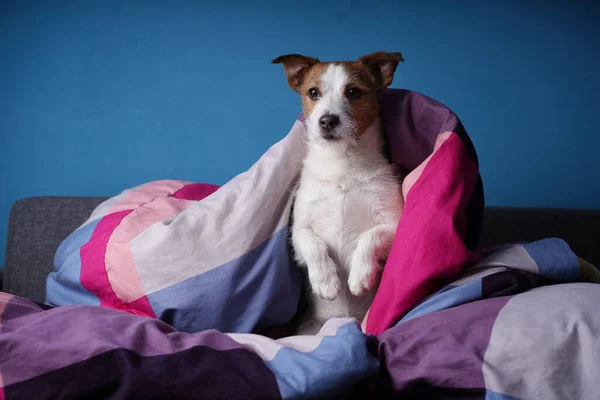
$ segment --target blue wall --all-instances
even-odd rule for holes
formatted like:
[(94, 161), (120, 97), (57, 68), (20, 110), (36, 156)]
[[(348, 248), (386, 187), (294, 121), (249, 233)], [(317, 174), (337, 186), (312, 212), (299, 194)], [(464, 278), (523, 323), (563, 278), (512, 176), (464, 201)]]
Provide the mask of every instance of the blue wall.
[[(488, 205), (600, 207), (600, 156), (600, 124), (596, 118), (600, 111), (600, 5), (578, 0), (550, 6), (541, 1), (464, 1), (454, 7), (447, 1), (324, 1), (152, 1), (44, 1), (0, 2), (0, 243), (4, 243), (9, 208), (16, 199), (35, 195), (114, 195), (126, 187), (166, 177), (221, 184), (250, 166), (269, 146), (286, 134), (300, 110), (297, 97), (287, 86), (281, 66), (271, 65), (270, 60), (281, 53), (298, 52), (330, 59), (349, 59), (378, 49), (403, 52), (407, 61), (399, 66), (394, 86), (420, 91), (447, 104), (460, 115), (479, 152)], [(0, 265), (4, 254), (4, 246), (0, 246)]]

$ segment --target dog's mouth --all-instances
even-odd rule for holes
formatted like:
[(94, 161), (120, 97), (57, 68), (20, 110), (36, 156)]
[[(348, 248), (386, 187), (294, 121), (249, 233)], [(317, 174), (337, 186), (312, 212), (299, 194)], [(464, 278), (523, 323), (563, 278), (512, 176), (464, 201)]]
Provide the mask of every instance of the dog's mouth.
[(349, 116), (342, 113), (340, 114), (327, 113), (322, 115), (315, 121), (317, 126), (313, 125), (317, 134), (320, 139), (330, 143), (341, 142), (348, 142), (353, 145), (357, 140), (358, 136), (356, 130), (356, 126), (353, 120)]
[(331, 130), (320, 130), (320, 136), (326, 141), (330, 142), (349, 141), (353, 143), (357, 142), (358, 136), (354, 130), (350, 129), (342, 129), (339, 128)]
[(336, 141), (341, 139), (343, 135), (338, 134), (337, 130), (322, 130), (321, 133), (321, 137), (326, 140), (329, 141)]

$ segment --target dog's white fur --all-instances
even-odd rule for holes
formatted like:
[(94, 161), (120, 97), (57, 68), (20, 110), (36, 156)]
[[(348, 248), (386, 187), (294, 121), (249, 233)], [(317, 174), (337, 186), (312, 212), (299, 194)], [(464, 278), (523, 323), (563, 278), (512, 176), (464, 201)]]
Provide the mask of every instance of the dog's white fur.
[[(344, 92), (348, 76), (343, 66), (331, 63), (323, 74), (321, 82), (321, 98), (307, 117), (308, 149), (295, 198), (292, 231), (292, 241), (297, 261), (307, 268), (311, 291), (309, 310), (299, 329), (300, 334), (316, 333), (324, 322), (333, 317), (352, 317), (362, 320), (372, 301), (381, 269), (379, 260), (386, 257), (391, 247), (403, 206), (400, 182), (392, 167), (383, 154), (381, 123), (379, 119), (357, 138), (348, 102)], [(325, 140), (320, 133), (319, 118), (326, 114), (335, 114), (340, 116), (339, 130), (341, 138), (337, 140)]]

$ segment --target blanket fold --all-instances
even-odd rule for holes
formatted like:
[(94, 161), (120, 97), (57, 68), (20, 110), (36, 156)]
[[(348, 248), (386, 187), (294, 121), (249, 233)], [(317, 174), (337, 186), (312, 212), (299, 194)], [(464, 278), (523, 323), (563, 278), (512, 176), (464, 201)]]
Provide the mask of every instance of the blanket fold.
[(109, 398), (117, 399), (166, 397), (175, 398), (234, 398), (255, 399), (342, 398), (372, 398), (377, 395), (400, 395), (407, 398), (444, 398), (451, 397), (528, 399), (542, 393), (544, 399), (560, 399), (575, 392), (578, 398), (593, 398), (600, 388), (594, 374), (600, 367), (600, 316), (597, 312), (600, 292), (600, 272), (574, 255), (566, 243), (559, 239), (546, 239), (538, 242), (506, 245), (487, 250), (482, 261), (459, 272), (459, 279), (426, 298), (377, 338), (363, 333), (357, 320), (334, 319), (327, 322), (318, 335), (285, 337), (277, 340), (256, 334), (223, 332), (208, 330), (195, 333), (181, 332), (157, 319), (103, 307), (79, 305), (52, 308), (0, 292), (0, 399)]
[(478, 171), (478, 159), (472, 143), (457, 116), (439, 103), (427, 97), (409, 92), (392, 92), (386, 92), (382, 112), (393, 161), (400, 169), (408, 172), (403, 184), (405, 205), (392, 248), (383, 272), (381, 283), (365, 322), (367, 333), (378, 335), (394, 324), (398, 319), (419, 301), (453, 279), (462, 267), (477, 262), (478, 256), (474, 251), (480, 233), (484, 203), (482, 181)]

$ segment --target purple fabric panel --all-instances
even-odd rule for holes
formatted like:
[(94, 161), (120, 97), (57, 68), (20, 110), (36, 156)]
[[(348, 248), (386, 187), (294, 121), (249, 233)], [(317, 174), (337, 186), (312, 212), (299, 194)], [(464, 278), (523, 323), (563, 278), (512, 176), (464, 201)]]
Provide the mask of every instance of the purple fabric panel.
[(401, 168), (403, 173), (410, 172), (420, 164), (432, 153), (437, 136), (446, 131), (454, 131), (459, 122), (455, 114), (441, 103), (421, 94), (400, 89), (387, 89), (381, 95), (381, 115), (391, 151), (392, 161)]
[(2, 316), (2, 331), (0, 335), (0, 366), (5, 386), (23, 380), (90, 358), (99, 354), (119, 348), (129, 350), (146, 357), (175, 353), (197, 346), (206, 346), (218, 351), (241, 349), (240, 345), (228, 336), (213, 330), (209, 330), (194, 334), (177, 332), (170, 326), (156, 319), (129, 314), (110, 309), (94, 306), (68, 306), (27, 314), (27, 308), (23, 306), (22, 302), (31, 303), (26, 300), (13, 298), (7, 305)]
[(21, 382), (6, 386), (4, 390), (6, 399), (35, 399), (39, 400), (64, 398), (77, 399), (248, 399), (276, 399), (281, 398), (274, 375), (256, 354), (241, 349), (225, 351), (217, 351), (208, 347), (198, 346), (172, 354), (149, 357), (143, 357), (132, 351), (121, 349), (111, 350), (87, 359)]
[(6, 293), (0, 291), (0, 302), (5, 303), (5, 307), (0, 314), (0, 332), (5, 329), (4, 326), (10, 320), (31, 314), (35, 314), (49, 307), (47, 306), (44, 307), (36, 302)]
[(422, 387), (474, 390), (485, 388), (482, 370), (482, 364), (496, 317), (511, 297), (506, 296), (474, 302), (434, 313), (402, 323), (386, 331), (380, 336), (379, 353), (389, 383), (394, 391), (406, 391), (416, 384)]

